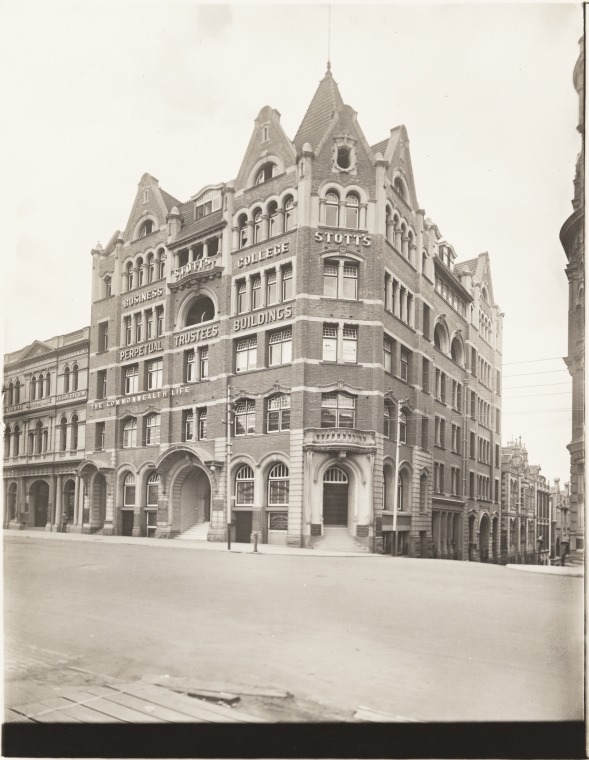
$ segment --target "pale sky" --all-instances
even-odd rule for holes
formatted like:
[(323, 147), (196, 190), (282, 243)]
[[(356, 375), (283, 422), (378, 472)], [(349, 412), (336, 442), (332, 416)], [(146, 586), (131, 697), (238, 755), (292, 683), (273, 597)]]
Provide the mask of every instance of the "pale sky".
[[(125, 227), (140, 177), (147, 170), (165, 190), (184, 202), (206, 184), (235, 179), (259, 110), (266, 104), (278, 109), (285, 132), (292, 138), (325, 71), (328, 54), (328, 5), (211, 5), (165, 0), (94, 2), (4, 2), (0, 9), (0, 74), (3, 92), (2, 207), (7, 226), (3, 249), (4, 352), (90, 324), (91, 248)], [(562, 359), (567, 353), (567, 299), (566, 258), (559, 240), (559, 230), (572, 210), (574, 166), (582, 142), (577, 131), (578, 99), (571, 79), (583, 29), (581, 4), (363, 5), (332, 3), (330, 61), (344, 101), (357, 111), (359, 123), (371, 145), (388, 137), (390, 129), (402, 123), (408, 130), (418, 202), (464, 260), (489, 251), (495, 297), (504, 313), (504, 352), (503, 443), (521, 435), (533, 464), (540, 464), (546, 478), (569, 479), (570, 379)]]

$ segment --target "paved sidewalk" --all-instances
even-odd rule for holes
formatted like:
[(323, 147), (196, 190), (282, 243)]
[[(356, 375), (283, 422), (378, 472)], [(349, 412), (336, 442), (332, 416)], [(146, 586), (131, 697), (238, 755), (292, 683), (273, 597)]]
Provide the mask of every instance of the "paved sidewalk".
[(548, 566), (544, 565), (534, 565), (508, 564), (506, 567), (510, 569), (528, 572), (534, 572), (544, 574), (549, 574), (565, 576), (580, 577), (584, 577), (584, 568), (582, 565), (572, 566), (567, 566), (563, 567), (558, 565), (552, 565)]
[[(183, 550), (228, 551), (226, 542), (211, 542), (203, 540), (192, 540), (158, 539), (142, 537), (120, 536), (105, 536), (100, 534), (62, 533), (31, 529), (20, 530), (4, 529), (4, 536), (46, 540), (69, 541), (85, 541), (101, 543), (115, 543), (133, 545), (147, 545), (162, 548), (179, 549)], [(354, 558), (367, 558), (384, 557), (382, 555), (365, 552), (337, 552), (314, 549), (309, 549), (258, 543), (257, 554), (274, 554), (274, 555), (347, 557)], [(232, 542), (230, 551), (236, 553), (255, 553), (253, 544)]]

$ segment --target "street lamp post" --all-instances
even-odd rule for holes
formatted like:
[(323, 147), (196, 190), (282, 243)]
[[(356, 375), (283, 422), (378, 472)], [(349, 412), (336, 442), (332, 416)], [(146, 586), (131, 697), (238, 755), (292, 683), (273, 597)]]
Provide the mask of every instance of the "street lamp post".
[(395, 475), (393, 487), (393, 553), (392, 551), (393, 556), (397, 556), (397, 525), (398, 503), (399, 468), (400, 434), (400, 429), (402, 406), (408, 400), (399, 400), (397, 404), (396, 436), (395, 457)]
[(230, 465), (231, 461), (231, 432), (232, 416), (231, 389), (228, 382), (227, 389), (226, 429), (226, 494), (227, 500), (226, 504), (227, 518), (227, 549), (231, 550), (231, 524), (232, 520), (231, 487)]

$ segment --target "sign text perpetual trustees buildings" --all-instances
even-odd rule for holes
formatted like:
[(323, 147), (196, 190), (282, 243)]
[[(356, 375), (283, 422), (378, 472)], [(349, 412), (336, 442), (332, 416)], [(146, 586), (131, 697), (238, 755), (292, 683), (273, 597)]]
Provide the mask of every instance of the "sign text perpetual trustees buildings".
[[(171, 538), (199, 524), (209, 540), (226, 540), (229, 522), (233, 541), (249, 541), (254, 530), (264, 541), (299, 546), (327, 545), (335, 537), (369, 550), (486, 561), (500, 561), (500, 424), (502, 315), (495, 302), (487, 253), (457, 264), (455, 250), (417, 203), (406, 130), (401, 125), (379, 144), (369, 147), (351, 107), (345, 105), (328, 66), (293, 141), (283, 132), (278, 111), (266, 106), (260, 112), (235, 181), (209, 185), (184, 204), (164, 191), (148, 173), (142, 177), (126, 228), (92, 251), (93, 276), (87, 407), (78, 424), (85, 425), (85, 447), (73, 472), (79, 509), (76, 529)], [(31, 526), (34, 491), (27, 448), (6, 461), (7, 487), (24, 490), (20, 503)], [(29, 398), (30, 377), (21, 376), (21, 398)], [(56, 524), (56, 505), (48, 504), (47, 525)], [(59, 447), (58, 425), (47, 449)], [(65, 379), (55, 377), (58, 395)]]

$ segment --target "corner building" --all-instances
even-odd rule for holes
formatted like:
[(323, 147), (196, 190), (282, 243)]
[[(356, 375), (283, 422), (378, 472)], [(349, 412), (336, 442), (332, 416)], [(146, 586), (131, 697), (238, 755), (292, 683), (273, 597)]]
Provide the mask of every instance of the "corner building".
[(169, 538), (186, 533), (223, 541), (246, 541), (257, 531), (264, 542), (310, 547), (317, 545), (431, 557), (499, 561), (500, 380), (502, 316), (494, 300), (488, 254), (484, 253), (458, 264), (455, 251), (417, 203), (406, 129), (401, 125), (379, 144), (369, 147), (352, 108), (345, 105), (328, 66), (293, 141), (283, 132), (278, 111), (266, 106), (260, 111), (235, 181), (206, 186), (186, 203), (171, 196), (148, 173), (142, 177), (126, 227), (93, 251), (92, 323), (85, 459), (79, 469), (92, 505), (86, 530)]

